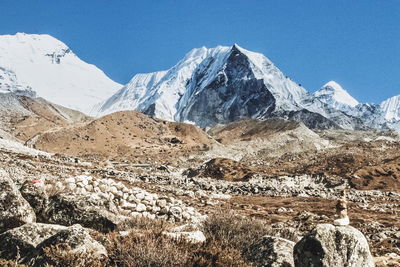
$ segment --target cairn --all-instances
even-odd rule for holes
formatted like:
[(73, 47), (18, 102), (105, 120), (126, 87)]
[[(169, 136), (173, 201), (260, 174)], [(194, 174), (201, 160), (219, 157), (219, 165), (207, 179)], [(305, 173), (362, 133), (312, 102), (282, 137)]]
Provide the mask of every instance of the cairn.
[(337, 226), (342, 226), (349, 225), (349, 219), (347, 211), (347, 206), (346, 191), (343, 191), (342, 193), (342, 197), (337, 201), (336, 208), (336, 214), (338, 218), (332, 223)]

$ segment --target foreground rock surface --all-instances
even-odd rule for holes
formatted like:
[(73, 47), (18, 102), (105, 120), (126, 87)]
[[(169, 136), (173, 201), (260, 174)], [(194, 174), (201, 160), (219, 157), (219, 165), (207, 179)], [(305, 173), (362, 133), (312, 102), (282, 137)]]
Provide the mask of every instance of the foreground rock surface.
[[(107, 257), (107, 250), (90, 236), (88, 230), (79, 225), (75, 225), (68, 227), (63, 226), (37, 223), (31, 223), (8, 231), (0, 235), (0, 258), (11, 260), (30, 266), (46, 266), (46, 264), (53, 264), (52, 259), (49, 254), (55, 255), (63, 260), (73, 259), (79, 257), (83, 263), (87, 259), (91, 259), (95, 258), (100, 260)], [(61, 255), (56, 254), (61, 252)]]
[(310, 232), (303, 237), (294, 247), (294, 258), (295, 266), (303, 267), (310, 266), (327, 266), (331, 267), (335, 266), (339, 267), (340, 266), (357, 267), (361, 266), (365, 267), (374, 266), (373, 259), (371, 255), (367, 241), (364, 235), (359, 231), (353, 227), (349, 226), (334, 226), (330, 224), (320, 224)]
[(49, 205), (46, 211), (45, 218), (45, 222), (70, 226), (74, 224), (81, 224), (86, 227), (94, 229), (103, 232), (107, 232), (115, 230), (118, 224), (121, 220), (117, 215), (116, 217), (117, 209), (114, 204), (110, 201), (98, 198), (92, 195), (59, 194), (49, 198)]
[(22, 225), (27, 223), (31, 223), (36, 221), (36, 217), (34, 212), (28, 202), (24, 199), (14, 183), (8, 176), (4, 171), (0, 171), (0, 233), (5, 231)]
[(23, 262), (28, 262), (29, 260), (28, 255), (35, 251), (37, 246), (42, 242), (48, 238), (54, 235), (60, 231), (67, 229), (67, 227), (56, 225), (37, 223), (30, 223), (7, 231), (0, 235), (0, 258), (4, 258), (9, 260), (13, 260), (17, 258), (19, 253), (20, 261)]
[(274, 237), (266, 235), (259, 240), (248, 248), (245, 254), (247, 259), (254, 263), (258, 266), (283, 267), (290, 267), (294, 266), (293, 257), (293, 250), (295, 243), (289, 240), (277, 237)]

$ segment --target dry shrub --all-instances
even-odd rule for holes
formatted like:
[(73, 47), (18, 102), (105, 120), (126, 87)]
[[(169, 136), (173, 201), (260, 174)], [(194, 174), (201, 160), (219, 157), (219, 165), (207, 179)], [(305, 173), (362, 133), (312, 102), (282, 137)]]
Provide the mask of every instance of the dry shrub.
[(263, 236), (269, 231), (270, 227), (260, 220), (248, 218), (236, 215), (230, 212), (219, 212), (210, 216), (209, 216), (203, 224), (203, 231), (207, 239), (207, 243), (215, 243), (224, 248), (232, 248), (241, 251)]
[(103, 258), (93, 255), (87, 253), (83, 251), (78, 253), (76, 252), (71, 252), (71, 248), (66, 244), (56, 244), (58, 245), (51, 246), (44, 249), (46, 257), (43, 261), (49, 266), (54, 265), (60, 267), (68, 267), (72, 266), (79, 267), (87, 266), (96, 267), (100, 267), (107, 266), (107, 261)]
[(220, 267), (225, 266), (232, 266), (243, 267), (252, 266), (251, 264), (245, 261), (241, 254), (241, 251), (233, 248), (229, 248), (225, 247), (225, 248), (220, 247), (217, 243), (210, 243), (200, 247), (194, 251), (193, 250), (193, 255), (190, 262), (187, 266), (205, 266), (209, 267), (214, 266)]
[(13, 260), (14, 261), (10, 260), (0, 259), (0, 266), (7, 267), (27, 267), (26, 265), (18, 264), (17, 261)]
[(125, 266), (129, 267), (138, 266), (187, 266), (191, 256), (190, 253), (190, 245), (186, 244), (183, 242), (176, 241), (161, 234), (153, 233), (152, 232), (138, 233), (133, 232), (128, 235), (123, 237), (113, 234), (109, 234), (109, 243), (107, 248), (111, 262), (118, 266)]
[(203, 244), (192, 244), (188, 243), (183, 240), (174, 240), (162, 234), (162, 231), (166, 229), (167, 225), (163, 220), (152, 220), (144, 218), (133, 218), (125, 223), (123, 229), (130, 232), (126, 235), (122, 235), (116, 232), (105, 234), (107, 235), (99, 234), (93, 237), (103, 244), (107, 249), (109, 257), (109, 266), (116, 266), (191, 266), (252, 266), (242, 255), (246, 248), (265, 234), (269, 228), (262, 221), (245, 218), (229, 213), (225, 213), (221, 212), (211, 216), (205, 221), (202, 229), (207, 237), (207, 241)]

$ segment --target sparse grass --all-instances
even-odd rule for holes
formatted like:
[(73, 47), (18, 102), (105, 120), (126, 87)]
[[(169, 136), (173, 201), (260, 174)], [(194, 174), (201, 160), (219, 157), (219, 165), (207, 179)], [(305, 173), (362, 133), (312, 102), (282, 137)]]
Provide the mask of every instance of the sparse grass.
[(26, 265), (18, 264), (17, 261), (8, 260), (2, 259), (0, 259), (0, 266), (5, 267), (27, 267)]
[(79, 267), (89, 266), (94, 267), (102, 267), (107, 266), (107, 259), (88, 254), (87, 252), (83, 251), (79, 253), (72, 252), (70, 247), (65, 244), (59, 244), (44, 249), (45, 254), (50, 261), (46, 260), (46, 264), (47, 266), (68, 267), (72, 266)]
[(245, 218), (229, 213), (221, 213), (210, 216), (205, 222), (202, 228), (208, 240), (203, 244), (190, 244), (182, 240), (174, 240), (163, 235), (162, 232), (166, 227), (165, 222), (143, 218), (137, 219), (133, 219), (125, 225), (124, 230), (130, 231), (129, 235), (123, 236), (116, 233), (110, 233), (102, 238), (99, 236), (95, 238), (106, 246), (109, 254), (110, 262), (110, 266), (220, 266), (250, 266), (252, 265), (243, 258), (242, 254), (248, 246), (264, 235), (268, 228), (260, 221)]

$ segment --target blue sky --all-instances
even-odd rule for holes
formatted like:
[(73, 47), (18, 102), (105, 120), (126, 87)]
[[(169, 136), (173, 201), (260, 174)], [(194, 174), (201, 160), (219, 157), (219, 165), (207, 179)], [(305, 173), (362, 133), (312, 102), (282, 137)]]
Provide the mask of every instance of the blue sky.
[(170, 68), (192, 48), (203, 46), (231, 45), (237, 43), (247, 49), (265, 54), (286, 74), (309, 90), (314, 91), (330, 80), (335, 80), (360, 101), (377, 103), (387, 98), (400, 93), (400, 0), (256, 0), (105, 0), (0, 0), (0, 34), (13, 34), (17, 32), (36, 33), (49, 33), (67, 44), (80, 58), (97, 66), (113, 79), (121, 83), (126, 83), (135, 73), (156, 71)]

